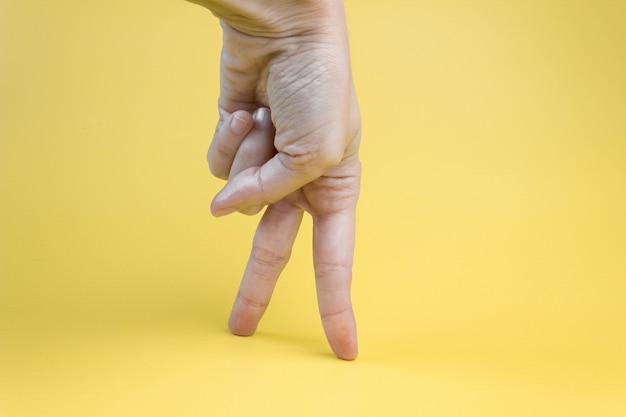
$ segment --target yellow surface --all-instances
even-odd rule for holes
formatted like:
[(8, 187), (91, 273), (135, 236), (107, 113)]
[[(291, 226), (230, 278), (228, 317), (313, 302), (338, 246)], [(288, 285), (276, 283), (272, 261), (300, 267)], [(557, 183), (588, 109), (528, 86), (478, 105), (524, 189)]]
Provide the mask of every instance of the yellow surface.
[(626, 2), (620, 1), (347, 1), (354, 69), (364, 120), (362, 197), (360, 202), (353, 294), (359, 328), (361, 357), (352, 364), (335, 359), (326, 344), (316, 310), (310, 250), (310, 221), (305, 221), (294, 254), (256, 336), (241, 339), (228, 334), (225, 323), (245, 263), (256, 219), (238, 215), (216, 220), (209, 215), (209, 201), (222, 184), (209, 174), (203, 157), (213, 131), (218, 84), (219, 24), (207, 11), (182, 1), (70, 1), (0, 0), (0, 417), (249, 416), (553, 416), (626, 417), (626, 76)]

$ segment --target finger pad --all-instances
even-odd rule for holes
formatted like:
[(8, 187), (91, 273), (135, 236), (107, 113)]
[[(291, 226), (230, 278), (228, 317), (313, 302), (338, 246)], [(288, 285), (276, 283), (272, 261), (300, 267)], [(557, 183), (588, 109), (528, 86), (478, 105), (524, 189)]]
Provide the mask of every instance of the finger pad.
[(324, 327), (327, 338), (332, 350), (338, 358), (346, 360), (354, 360), (358, 355), (358, 346), (356, 329), (356, 325), (353, 317), (351, 316), (346, 319), (345, 317), (334, 317), (323, 322)]

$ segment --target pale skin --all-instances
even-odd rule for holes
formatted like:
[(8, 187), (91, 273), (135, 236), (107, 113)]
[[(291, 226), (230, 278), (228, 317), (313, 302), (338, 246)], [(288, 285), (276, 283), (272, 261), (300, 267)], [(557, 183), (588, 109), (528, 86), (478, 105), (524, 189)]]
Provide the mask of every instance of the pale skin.
[(211, 173), (229, 181), (213, 200), (211, 210), (214, 215), (221, 216), (237, 211), (252, 215), (267, 206), (257, 228), (250, 257), (229, 320), (229, 328), (235, 335), (252, 335), (268, 305), (278, 277), (288, 261), (304, 212), (310, 213), (313, 220), (313, 256), (319, 309), (325, 333), (335, 356), (352, 361), (358, 354), (356, 326), (350, 295), (355, 234), (355, 213), (359, 190), (361, 166), (358, 156), (361, 128), (359, 111), (352, 81), (343, 2), (336, 0), (192, 0), (211, 10), (221, 20), (223, 35), (218, 125), (207, 156)]

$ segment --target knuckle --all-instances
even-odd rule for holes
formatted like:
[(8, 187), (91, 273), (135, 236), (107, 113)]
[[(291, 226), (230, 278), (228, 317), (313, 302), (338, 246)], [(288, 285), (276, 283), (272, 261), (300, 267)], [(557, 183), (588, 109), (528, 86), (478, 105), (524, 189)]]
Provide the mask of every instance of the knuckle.
[(219, 140), (215, 140), (214, 143), (214, 159), (221, 161), (229, 161), (234, 157), (235, 151), (231, 145), (227, 141)]
[(273, 271), (282, 269), (286, 264), (289, 258), (289, 254), (285, 254), (258, 246), (254, 246), (251, 252), (250, 258), (253, 265), (264, 270), (268, 270)]
[(324, 149), (317, 148), (313, 149), (310, 149), (305, 152), (296, 154), (289, 154), (283, 151), (284, 158), (282, 162), (289, 169), (296, 172), (309, 172), (321, 175), (329, 169), (338, 165), (341, 161), (343, 155), (342, 152), (338, 152), (331, 149)]
[(344, 307), (337, 309), (328, 310), (322, 311), (320, 312), (320, 316), (323, 321), (327, 321), (347, 315), (352, 314), (352, 309), (349, 305), (348, 307)]
[(341, 277), (352, 277), (352, 269), (350, 265), (346, 265), (341, 263), (329, 262), (317, 262), (315, 265), (315, 273), (317, 278), (327, 279), (331, 279)]
[(242, 304), (246, 306), (247, 307), (259, 308), (264, 309), (269, 305), (269, 301), (261, 299), (259, 299), (249, 296), (245, 295), (241, 292), (239, 292), (238, 297)]
[(341, 162), (343, 155), (343, 151), (331, 148), (326, 148), (318, 151), (318, 160), (320, 165), (327, 169), (333, 167), (337, 165)]

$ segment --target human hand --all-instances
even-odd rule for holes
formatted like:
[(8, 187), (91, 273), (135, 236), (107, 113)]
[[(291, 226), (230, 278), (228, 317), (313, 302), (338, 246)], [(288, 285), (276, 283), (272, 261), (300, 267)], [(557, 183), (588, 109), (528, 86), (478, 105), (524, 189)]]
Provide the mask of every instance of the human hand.
[[(336, 356), (353, 360), (357, 355), (356, 325), (350, 299), (351, 272), (354, 248), (355, 213), (360, 181), (358, 150), (360, 139), (360, 117), (351, 77), (347, 36), (342, 2), (334, 0), (295, 2), (291, 5), (271, 6), (271, 1), (204, 1), (221, 20), (224, 33), (221, 66), (220, 118), (209, 154), (210, 169), (215, 175), (230, 180), (214, 199), (211, 208), (214, 215), (219, 216), (235, 212), (253, 213), (268, 205), (256, 232), (250, 257), (229, 322), (231, 332), (241, 335), (252, 335), (269, 302), (276, 280), (287, 262), (304, 210), (313, 217), (313, 253), (319, 309), (327, 338)], [(245, 136), (251, 128), (251, 113), (261, 107), (270, 107), (275, 133), (272, 138), (273, 149), (265, 154), (266, 162), (253, 165), (241, 164), (242, 172), (232, 169)], [(263, 14), (253, 10), (258, 4), (266, 4)], [(242, 155), (254, 155), (244, 151)]]

